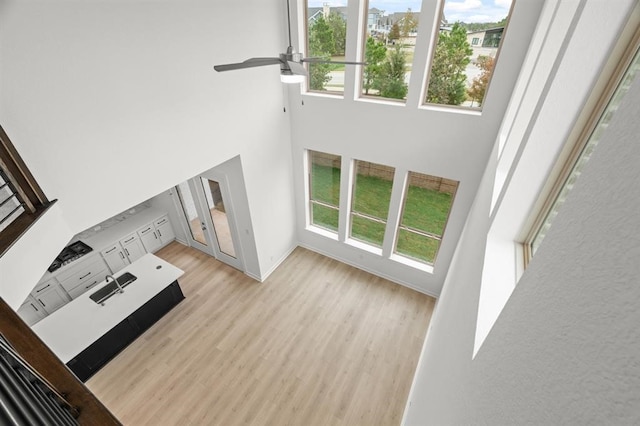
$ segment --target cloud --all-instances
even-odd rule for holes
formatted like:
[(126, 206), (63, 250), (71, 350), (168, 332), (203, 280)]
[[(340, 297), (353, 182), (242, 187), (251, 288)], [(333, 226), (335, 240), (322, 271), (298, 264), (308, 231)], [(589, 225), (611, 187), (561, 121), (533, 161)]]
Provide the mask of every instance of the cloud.
[(445, 3), (445, 13), (450, 12), (455, 13), (453, 12), (458, 12), (471, 10), (481, 8), (482, 4), (481, 0), (465, 0), (461, 2), (449, 1)]
[(501, 8), (509, 9), (511, 6), (512, 0), (494, 0), (494, 4), (498, 7), (503, 7)]

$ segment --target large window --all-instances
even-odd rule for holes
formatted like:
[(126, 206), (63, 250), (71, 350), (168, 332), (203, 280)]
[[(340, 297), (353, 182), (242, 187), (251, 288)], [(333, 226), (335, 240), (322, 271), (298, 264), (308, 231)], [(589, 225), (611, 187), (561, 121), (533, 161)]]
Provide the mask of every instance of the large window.
[(51, 204), (28, 169), (2, 127), (0, 125), (0, 256), (44, 213)]
[(341, 167), (341, 156), (312, 151), (308, 151), (309, 167), (309, 178), (310, 222), (314, 225), (334, 232), (338, 232), (339, 216), (340, 183)]
[(393, 167), (355, 160), (355, 174), (353, 186), (353, 193), (351, 211), (351, 224), (350, 237), (377, 247), (382, 247), (388, 214), (395, 170)]
[(390, 99), (406, 100), (417, 35), (420, 11), (419, 10), (420, 2), (406, 0), (392, 3), (380, 0), (370, 0), (368, 4), (364, 53), (364, 61), (367, 65), (363, 67), (362, 84), (361, 93), (366, 96), (375, 96)]
[(403, 200), (403, 207), (396, 238), (395, 253), (425, 263), (434, 264), (458, 184), (458, 182), (415, 172), (409, 172), (407, 184)]
[(574, 151), (575, 155), (570, 158), (559, 179), (546, 204), (548, 208), (544, 210), (525, 244), (525, 264), (531, 259), (541, 244), (565, 200), (573, 188), (584, 167), (589, 160), (597, 145), (603, 132), (607, 127), (640, 68), (640, 50), (636, 50), (635, 54), (615, 90), (601, 112), (595, 111), (599, 115), (589, 136), (578, 142), (578, 149)]
[[(330, 2), (314, 0), (307, 0), (307, 21), (307, 56), (316, 57), (337, 61), (344, 61), (345, 57), (347, 22), (347, 0)], [(337, 94), (343, 94), (344, 88), (345, 64), (309, 64), (308, 90)]]
[(441, 23), (434, 51), (425, 99), (427, 104), (451, 105), (480, 108), (484, 102), (487, 89), (490, 81), (510, 12), (512, 0), (493, 0), (475, 1), (445, 0), (441, 14)]

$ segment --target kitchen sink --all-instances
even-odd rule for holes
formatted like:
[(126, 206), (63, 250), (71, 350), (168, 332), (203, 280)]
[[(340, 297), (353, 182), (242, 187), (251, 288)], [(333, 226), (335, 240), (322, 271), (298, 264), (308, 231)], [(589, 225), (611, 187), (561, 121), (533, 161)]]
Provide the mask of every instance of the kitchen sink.
[(128, 272), (126, 272), (114, 279), (118, 282), (112, 281), (90, 295), (90, 299), (99, 304), (104, 304), (105, 301), (115, 294), (117, 294), (120, 290), (117, 284), (119, 284), (121, 288), (123, 288), (135, 281), (138, 278), (132, 274)]

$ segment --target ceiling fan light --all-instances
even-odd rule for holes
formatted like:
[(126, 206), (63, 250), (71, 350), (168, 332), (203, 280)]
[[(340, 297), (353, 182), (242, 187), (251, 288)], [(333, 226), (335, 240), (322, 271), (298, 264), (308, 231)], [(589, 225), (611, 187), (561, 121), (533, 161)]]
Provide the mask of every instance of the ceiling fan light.
[(291, 84), (300, 83), (304, 82), (305, 75), (300, 75), (285, 73), (281, 73), (280, 76), (281, 82), (284, 83)]

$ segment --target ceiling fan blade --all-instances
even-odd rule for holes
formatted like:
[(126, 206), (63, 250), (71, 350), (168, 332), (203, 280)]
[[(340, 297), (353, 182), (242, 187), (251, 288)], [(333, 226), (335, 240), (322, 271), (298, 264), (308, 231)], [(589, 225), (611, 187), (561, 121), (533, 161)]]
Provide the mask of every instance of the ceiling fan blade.
[(307, 77), (308, 73), (305, 67), (301, 64), (297, 62), (293, 61), (287, 61), (289, 68), (294, 75), (303, 75)]
[(308, 57), (310, 58), (305, 58), (300, 61), (312, 64), (314, 63), (331, 64), (339, 64), (360, 65), (367, 65), (367, 63), (366, 62), (344, 61), (337, 61), (327, 60), (323, 58)]
[(234, 70), (248, 68), (280, 64), (283, 62), (279, 59), (281, 58), (251, 58), (245, 61), (240, 63), (236, 63), (219, 65), (215, 65), (214, 68), (218, 72)]

